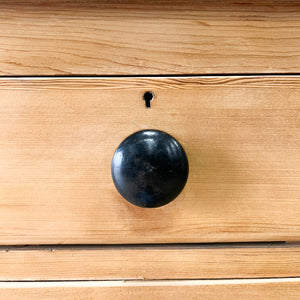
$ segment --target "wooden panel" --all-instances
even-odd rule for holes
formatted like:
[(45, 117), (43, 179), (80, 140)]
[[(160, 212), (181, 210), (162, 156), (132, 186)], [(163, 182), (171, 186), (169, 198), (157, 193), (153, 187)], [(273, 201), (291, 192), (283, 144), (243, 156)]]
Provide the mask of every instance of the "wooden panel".
[[(0, 244), (28, 244), (175, 243), (300, 240), (300, 129), (300, 77), (228, 77), (158, 78), (46, 79), (0, 79)], [(125, 137), (139, 129), (155, 128), (168, 132), (181, 142), (187, 153), (190, 165), (190, 172), (187, 186), (179, 197), (167, 206), (156, 209), (147, 209), (133, 206), (125, 201), (117, 192), (111, 179), (110, 166), (114, 150)], [(156, 96), (150, 109), (146, 109), (142, 96), (146, 90), (152, 90)]]
[(260, 247), (238, 247), (234, 248), (218, 247), (173, 247), (97, 247), (86, 246), (77, 248), (63, 247), (36, 247), (16, 249), (0, 249), (0, 280), (83, 280), (140, 279), (172, 279), (241, 278), (293, 277), (300, 277), (300, 247), (287, 247), (281, 246), (276, 248)]
[(148, 1), (139, 0), (83, 1), (58, 1), (26, 0), (20, 1), (0, 0), (0, 75), (13, 75), (96, 74), (100, 75), (117, 74), (182, 74), (299, 72), (300, 66), (300, 10), (299, 1), (272, 0), (268, 1), (253, 0), (245, 1), (212, 1), (202, 0), (198, 1), (180, 0)]
[(300, 279), (290, 278), (292, 279), (230, 280), (178, 281), (155, 281), (149, 282), (145, 281), (129, 282), (116, 281), (108, 282), (53, 282), (11, 283), (4, 283), (0, 284), (0, 297), (4, 299), (58, 299), (70, 299), (75, 300), (84, 299), (113, 299), (127, 300), (138, 299), (167, 299), (196, 299), (213, 300), (217, 299), (228, 300), (244, 299), (285, 300), (299, 299), (300, 287)]

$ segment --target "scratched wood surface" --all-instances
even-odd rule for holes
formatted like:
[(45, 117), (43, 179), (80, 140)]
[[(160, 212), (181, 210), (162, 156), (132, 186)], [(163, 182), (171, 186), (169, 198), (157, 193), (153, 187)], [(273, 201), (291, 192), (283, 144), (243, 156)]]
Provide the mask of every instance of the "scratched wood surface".
[(273, 300), (298, 300), (300, 291), (300, 278), (288, 278), (286, 279), (263, 279), (259, 280), (255, 279), (241, 280), (198, 280), (190, 281), (186, 280), (174, 281), (143, 281), (127, 282), (120, 281), (60, 282), (12, 282), (0, 283), (0, 297), (4, 299), (34, 299), (57, 299), (69, 300), (101, 299), (114, 300), (151, 299), (156, 300), (167, 299), (184, 299), (188, 300), (193, 299), (213, 300), (217, 299), (232, 300), (256, 299)]
[[(300, 240), (300, 150), (300, 76), (276, 76), (271, 77), (116, 78), (6, 78), (0, 80), (0, 243), (5, 245), (22, 244), (73, 244), (172, 243), (262, 241)], [(168, 205), (157, 209), (148, 209), (136, 207), (126, 202), (118, 193), (113, 184), (110, 171), (112, 157), (116, 148), (124, 138), (136, 131), (149, 128), (159, 129), (168, 132), (181, 142), (187, 153), (190, 166), (190, 173), (186, 187), (178, 198)], [(156, 96), (150, 109), (146, 109), (142, 96), (147, 90), (152, 90)]]
[(0, 75), (42, 75), (73, 74), (96, 74), (100, 75), (117, 74), (172, 74), (245, 73), (300, 72), (300, 41), (299, 37), (300, 27), (300, 8), (299, 1), (272, 0), (268, 1), (253, 0), (247, 1), (196, 1), (180, 0), (148, 1), (136, 0), (116, 1), (46, 1), (42, 0), (8, 1), (0, 0)]
[(282, 245), (275, 247), (271, 245), (263, 246), (228, 245), (184, 246), (131, 246), (109, 247), (102, 246), (60, 247), (56, 246), (9, 248), (0, 249), (0, 280), (19, 281), (36, 280), (34, 281), (49, 280), (96, 280), (141, 279), (147, 280), (170, 279), (190, 279), (259, 278), (300, 277), (300, 247)]

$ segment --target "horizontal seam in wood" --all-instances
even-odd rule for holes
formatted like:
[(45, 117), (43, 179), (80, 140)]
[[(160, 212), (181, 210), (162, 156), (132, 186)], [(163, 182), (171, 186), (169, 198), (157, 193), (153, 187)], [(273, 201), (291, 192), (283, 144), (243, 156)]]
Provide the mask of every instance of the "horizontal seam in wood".
[(128, 74), (123, 75), (113, 74), (106, 75), (84, 74), (79, 74), (57, 75), (16, 75), (12, 76), (10, 75), (0, 75), (0, 79), (11, 79), (28, 78), (35, 79), (42, 78), (47, 79), (56, 78), (54, 79), (67, 78), (71, 79), (74, 78), (82, 78), (80, 79), (89, 78), (97, 79), (106, 78), (147, 78), (151, 77), (155, 78), (176, 77), (188, 78), (189, 77), (216, 77), (220, 76), (220, 77), (224, 76), (229, 77), (244, 77), (261, 76), (265, 77), (272, 76), (300, 76), (300, 72), (286, 72), (266, 73), (260, 72), (262, 73), (216, 73), (184, 74), (142, 74), (132, 75)]

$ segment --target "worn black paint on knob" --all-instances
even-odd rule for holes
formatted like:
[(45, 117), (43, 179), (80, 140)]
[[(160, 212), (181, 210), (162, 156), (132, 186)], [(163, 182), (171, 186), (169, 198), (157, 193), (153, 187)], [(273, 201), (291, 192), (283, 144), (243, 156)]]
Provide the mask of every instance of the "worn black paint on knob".
[(188, 175), (188, 161), (184, 150), (178, 141), (167, 133), (156, 130), (142, 130), (131, 135), (122, 142), (117, 149), (113, 157), (111, 170), (114, 183), (117, 189), (122, 196), (131, 203), (141, 207), (157, 207), (165, 205), (177, 197), (184, 187), (186, 183)]

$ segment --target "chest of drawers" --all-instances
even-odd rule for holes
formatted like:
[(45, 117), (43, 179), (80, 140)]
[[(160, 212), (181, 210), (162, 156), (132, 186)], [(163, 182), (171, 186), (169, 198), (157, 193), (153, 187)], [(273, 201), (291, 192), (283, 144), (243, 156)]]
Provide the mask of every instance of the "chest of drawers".
[[(167, 1), (0, 1), (0, 246), (0, 296), (18, 299), (100, 299), (172, 299), (258, 299), (298, 299), (300, 288), (300, 224), (300, 64), (300, 4), (296, 1)], [(111, 164), (115, 150), (124, 139), (135, 132), (150, 129), (165, 131), (181, 143), (190, 165), (187, 182), (180, 195), (164, 207), (148, 208), (132, 205), (119, 194), (112, 179)], [(144, 100), (147, 92), (154, 96), (151, 102)]]

